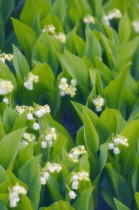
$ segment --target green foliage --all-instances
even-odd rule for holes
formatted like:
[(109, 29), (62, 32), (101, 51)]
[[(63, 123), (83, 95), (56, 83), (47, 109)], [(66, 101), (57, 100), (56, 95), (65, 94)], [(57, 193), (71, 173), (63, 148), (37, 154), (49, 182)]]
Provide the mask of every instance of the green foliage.
[[(139, 170), (139, 106), (138, 93), (139, 87), (138, 78), (139, 25), (138, 0), (123, 0), (110, 0), (106, 1), (98, 0), (73, 0), (69, 1), (63, 0), (12, 0), (8, 1), (0, 0), (0, 45), (1, 49), (0, 56), (0, 209), (5, 210), (13, 208), (19, 210), (25, 209), (30, 210), (65, 210), (91, 210), (104, 208), (118, 210), (139, 209), (139, 186), (138, 182)], [(12, 204), (14, 187), (19, 187), (18, 198), (16, 202)]]

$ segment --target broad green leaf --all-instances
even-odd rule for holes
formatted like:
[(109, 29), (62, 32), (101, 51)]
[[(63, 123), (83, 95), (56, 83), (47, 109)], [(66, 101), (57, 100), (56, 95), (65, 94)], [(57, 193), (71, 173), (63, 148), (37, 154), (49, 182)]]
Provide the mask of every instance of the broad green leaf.
[(93, 154), (97, 159), (97, 154), (99, 143), (99, 138), (96, 130), (89, 116), (84, 109), (84, 136), (86, 144), (88, 148)]
[(86, 50), (84, 56), (88, 56), (86, 57), (90, 58), (91, 61), (94, 61), (94, 56), (100, 57), (101, 59), (101, 52), (102, 54), (101, 49), (99, 42), (95, 36), (94, 32), (91, 31), (89, 27), (87, 27), (86, 30)]
[[(42, 63), (47, 62), (52, 69), (55, 75), (57, 74), (58, 63), (57, 52), (55, 45), (54, 45), (52, 40), (53, 40), (48, 34), (47, 32), (43, 32), (39, 37), (36, 42), (33, 49), (32, 57), (33, 59)], [(60, 49), (57, 50), (60, 51)]]
[(9, 2), (2, 0), (4, 1), (0, 1), (2, 2), (1, 5), (1, 9), (2, 15), (4, 22), (5, 23), (6, 23), (9, 17), (10, 16), (15, 4), (15, 0), (10, 0)]
[(119, 38), (121, 42), (122, 43), (123, 43), (127, 42), (130, 38), (131, 32), (131, 25), (130, 20), (126, 12), (121, 19), (119, 25)]
[(20, 17), (21, 21), (22, 21), (27, 24), (31, 25), (31, 24), (33, 20), (34, 15), (39, 11), (40, 11), (40, 16), (42, 20), (49, 12), (50, 8), (50, 6), (48, 2), (47, 4), (48, 0), (47, 2), (44, 0), (26, 0), (25, 3), (24, 8), (22, 10)]
[(100, 118), (103, 123), (108, 129), (111, 133), (116, 133), (118, 126), (118, 122), (117, 115), (118, 115), (122, 116), (121, 115), (120, 111), (116, 110), (117, 109), (112, 109), (106, 108), (102, 113), (100, 117)]
[(70, 205), (68, 202), (64, 201), (60, 201), (58, 202), (57, 202), (52, 205), (48, 207), (43, 207), (39, 209), (41, 210), (73, 210), (75, 209), (71, 206)]
[(23, 81), (24, 79), (30, 71), (28, 63), (26, 59), (23, 55), (18, 49), (16, 46), (13, 46), (13, 64), (15, 69), (17, 73), (21, 78)]
[(62, 155), (63, 146), (65, 148), (66, 148), (68, 139), (66, 137), (61, 134), (59, 134), (55, 143), (54, 144), (54, 145), (52, 149), (51, 156), (51, 160), (53, 160), (55, 156), (59, 154), (61, 157)]
[(50, 176), (47, 182), (47, 186), (49, 190), (50, 195), (53, 202), (59, 201), (64, 199), (60, 192), (60, 187), (57, 181), (51, 176), (51, 178)]
[(17, 174), (17, 178), (18, 178), (23, 182), (29, 187), (28, 196), (32, 202), (35, 210), (39, 210), (38, 209), (40, 198), (40, 192), (41, 188), (40, 177), (40, 169), (39, 164), (40, 156), (36, 156), (27, 162), (18, 170)]
[(62, 63), (72, 77), (77, 80), (77, 84), (78, 83), (82, 86), (88, 87), (89, 79), (89, 72), (85, 63), (84, 63), (82, 59), (70, 53), (65, 49), (64, 53), (60, 58)]
[(18, 117), (18, 113), (14, 110), (8, 106), (6, 104), (5, 106), (2, 117), (3, 122), (10, 126), (12, 128), (13, 127), (15, 122)]
[(129, 208), (124, 205), (115, 198), (114, 199), (115, 203), (117, 207), (117, 210), (131, 210)]
[(127, 75), (127, 71), (126, 71), (122, 73), (121, 73), (116, 79), (110, 82), (108, 86), (104, 89), (104, 94), (107, 100), (108, 106), (110, 108), (112, 108), (119, 109), (120, 107), (123, 95), (123, 91), (125, 86), (126, 77)]
[(110, 134), (108, 130), (105, 126), (101, 121), (100, 119), (93, 111), (86, 107), (76, 102), (72, 102), (72, 103), (74, 107), (77, 112), (77, 113), (82, 121), (83, 123), (83, 109), (85, 109), (85, 110), (89, 116), (96, 130), (99, 137), (100, 143), (104, 143), (109, 136)]
[(12, 132), (4, 137), (0, 142), (0, 164), (5, 168), (3, 169), (7, 169), (7, 168), (12, 161), (16, 156), (19, 149), (20, 142), (24, 132), (25, 132), (25, 128), (23, 128)]
[(139, 42), (139, 37), (136, 37), (132, 39), (132, 40), (128, 42), (124, 45), (120, 47), (118, 51), (118, 55), (117, 59), (116, 66), (117, 71), (121, 68), (126, 64), (132, 61), (133, 55), (134, 54), (136, 49), (137, 49)]
[(14, 28), (15, 33), (19, 42), (27, 57), (29, 60), (31, 57), (32, 51), (35, 43), (37, 39), (37, 36), (35, 32), (32, 28), (28, 26), (16, 19), (12, 18), (12, 20)]
[(79, 197), (77, 198), (73, 205), (73, 207), (77, 210), (94, 210), (94, 204), (92, 196), (93, 187), (89, 188), (80, 193)]
[(84, 55), (85, 49), (85, 42), (82, 38), (81, 40), (81, 37), (76, 34), (74, 34), (73, 37), (74, 44), (77, 52), (80, 57), (82, 57)]
[(112, 50), (111, 48), (115, 48), (114, 44), (103, 35), (101, 33), (101, 37), (102, 41), (106, 54), (107, 58), (110, 68), (113, 68), (115, 64), (115, 56), (113, 55), (113, 51), (116, 51), (116, 49)]

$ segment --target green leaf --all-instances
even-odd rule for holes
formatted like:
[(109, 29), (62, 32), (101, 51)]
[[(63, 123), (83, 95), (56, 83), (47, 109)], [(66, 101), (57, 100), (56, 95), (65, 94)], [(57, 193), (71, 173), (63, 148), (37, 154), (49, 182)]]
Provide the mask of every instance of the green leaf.
[(0, 184), (1, 186), (2, 182), (6, 180), (7, 179), (7, 175), (3, 167), (0, 165)]
[(4, 22), (5, 23), (6, 23), (8, 19), (11, 14), (15, 4), (15, 0), (11, 0), (8, 2), (3, 0), (1, 4), (1, 9), (2, 15)]
[(108, 86), (104, 89), (104, 94), (107, 100), (108, 106), (110, 108), (120, 109), (120, 107), (123, 95), (123, 91), (125, 86), (126, 77), (127, 75), (127, 71), (125, 71), (119, 75), (116, 79), (110, 82)]
[(77, 112), (77, 113), (82, 121), (83, 123), (83, 109), (85, 109), (85, 110), (89, 116), (96, 130), (99, 137), (100, 143), (104, 143), (107, 138), (108, 138), (110, 134), (108, 130), (105, 126), (101, 121), (100, 119), (93, 111), (86, 107), (81, 104), (80, 104), (76, 102), (72, 102), (73, 105)]
[(34, 30), (28, 26), (18, 20), (17, 20), (13, 18), (12, 19), (12, 20), (14, 28), (15, 33), (20, 44), (25, 53), (29, 60), (31, 57), (32, 51), (35, 43), (37, 39), (37, 36)]
[(17, 175), (18, 179), (19, 179), (23, 182), (28, 185), (29, 189), (28, 194), (28, 196), (32, 202), (35, 209), (35, 210), (39, 210), (38, 209), (40, 198), (40, 192), (41, 188), (40, 177), (40, 169), (39, 164), (40, 156), (36, 156), (27, 162), (18, 170)]
[(5, 132), (2, 120), (1, 121), (1, 116), (0, 118), (0, 140), (4, 138), (5, 134)]
[(130, 20), (126, 12), (122, 17), (119, 23), (119, 32), (118, 30), (119, 34), (119, 38), (121, 42), (121, 43), (125, 43), (126, 42), (130, 39), (131, 31), (131, 25)]
[[(54, 40), (46, 33), (48, 32), (43, 32), (39, 37), (35, 44), (33, 51), (32, 56), (33, 59), (42, 63), (47, 62), (52, 69), (55, 75), (57, 74), (58, 62), (57, 53), (55, 45), (54, 45), (52, 40)], [(60, 49), (57, 50), (60, 51)]]
[(13, 64), (15, 69), (17, 73), (21, 78), (24, 82), (24, 79), (28, 74), (30, 71), (28, 63), (26, 59), (23, 55), (18, 49), (16, 46), (13, 46)]
[(47, 182), (47, 186), (49, 190), (50, 195), (53, 202), (60, 201), (58, 200), (63, 200), (64, 199), (60, 192), (60, 187), (57, 181), (51, 176), (51, 178), (50, 176)]
[(100, 117), (100, 118), (103, 123), (108, 129), (111, 133), (116, 133), (118, 126), (118, 122), (117, 115), (118, 115), (122, 116), (121, 115), (120, 111), (116, 110), (117, 109), (112, 109), (106, 108), (102, 113)]
[(0, 164), (5, 168), (3, 169), (7, 169), (9, 165), (16, 156), (19, 149), (20, 142), (24, 132), (25, 132), (25, 128), (23, 128), (12, 132), (3, 138), (0, 142)]
[(0, 201), (0, 209), (3, 210), (8, 210), (5, 205), (4, 205), (2, 201)]
[(72, 54), (65, 49), (64, 53), (60, 58), (62, 63), (67, 70), (70, 75), (75, 79), (77, 80), (77, 84), (78, 82), (81, 86), (85, 86), (87, 89), (89, 82), (89, 72), (86, 65), (81, 58), (78, 57)]
[(76, 201), (74, 202), (73, 207), (77, 210), (94, 210), (94, 205), (92, 195), (93, 187), (92, 187), (90, 188), (89, 188), (85, 190), (81, 193), (80, 194)]
[(63, 29), (63, 28), (58, 18), (56, 18), (58, 17), (53, 14), (50, 14), (47, 16), (46, 17), (42, 22), (41, 20), (41, 24), (43, 27), (49, 25), (54, 25), (55, 29), (56, 29), (56, 33), (59, 32), (64, 32)]
[(39, 11), (40, 11), (40, 16), (42, 20), (47, 14), (48, 14), (50, 9), (50, 5), (49, 5), (48, 1), (42, 0), (26, 0), (25, 3), (24, 8), (22, 10), (20, 17), (21, 21), (22, 21), (27, 24), (31, 25), (33, 19), (35, 14)]
[(131, 210), (129, 208), (124, 205), (115, 198), (114, 199), (115, 203), (117, 207), (117, 210)]
[(86, 57), (90, 58), (91, 61), (94, 61), (94, 57), (96, 56), (101, 58), (101, 53), (102, 55), (101, 48), (99, 42), (95, 36), (94, 31), (93, 33), (87, 25), (86, 30), (86, 50), (84, 56), (88, 56)]
[(137, 192), (136, 191), (134, 196), (136, 201), (136, 202), (138, 209), (139, 207), (139, 193)]
[(99, 145), (99, 138), (94, 126), (89, 116), (84, 109), (84, 136), (86, 144), (88, 148), (93, 154), (97, 159), (97, 153)]
[(58, 202), (57, 202), (52, 205), (48, 207), (43, 207), (39, 209), (41, 210), (74, 210), (74, 208), (70, 206), (70, 204), (68, 202), (64, 201), (60, 201)]

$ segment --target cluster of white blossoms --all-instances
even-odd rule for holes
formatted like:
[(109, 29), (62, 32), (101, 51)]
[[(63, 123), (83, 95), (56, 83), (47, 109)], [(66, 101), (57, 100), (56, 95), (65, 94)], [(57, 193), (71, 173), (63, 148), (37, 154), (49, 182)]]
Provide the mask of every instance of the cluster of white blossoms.
[(43, 139), (41, 143), (41, 148), (45, 148), (44, 149), (49, 146), (52, 147), (53, 145), (53, 143), (56, 139), (57, 141), (57, 136), (55, 128), (50, 128), (46, 131), (45, 132), (42, 136)]
[(39, 81), (39, 77), (38, 76), (33, 74), (30, 72), (26, 78), (25, 77), (24, 87), (29, 90), (33, 90), (34, 88), (33, 83), (37, 83)]
[(21, 186), (17, 183), (16, 185), (12, 187), (12, 189), (9, 188), (10, 193), (9, 198), (9, 205), (12, 209), (12, 207), (16, 207), (18, 202), (19, 202), (20, 198), (19, 195), (21, 194), (25, 195), (27, 192), (25, 188)]
[(41, 184), (44, 185), (45, 185), (50, 175), (50, 173), (54, 173), (55, 172), (59, 173), (62, 169), (61, 165), (56, 163), (52, 163), (48, 162), (45, 167), (41, 170), (41, 179), (40, 177), (41, 181)]
[(104, 106), (104, 98), (103, 98), (99, 95), (98, 94), (95, 98), (95, 99), (92, 100), (92, 101), (95, 106), (95, 110), (98, 112), (102, 111), (102, 107)]
[(47, 30), (48, 33), (55, 34), (55, 26), (51, 24), (44, 26), (44, 29), (43, 27), (42, 32), (46, 32)]
[[(79, 182), (85, 180), (85, 181), (89, 181), (90, 180), (89, 177), (89, 173), (85, 171), (81, 171), (83, 172), (77, 172), (73, 174), (73, 177), (72, 175), (70, 182), (71, 180), (71, 188), (75, 190), (77, 190), (79, 187)], [(72, 190), (71, 191), (70, 189), (69, 194), (70, 199), (76, 199), (74, 198), (78, 195)]]
[(15, 109), (19, 114), (22, 114), (25, 110), (29, 110), (27, 111), (32, 112), (33, 111), (33, 107), (32, 106), (28, 106), (22, 105), (24, 106), (19, 106), (17, 105)]
[(54, 37), (59, 41), (62, 43), (66, 43), (66, 35), (62, 32), (58, 32), (60, 33), (57, 33)]
[(56, 29), (54, 25), (50, 24), (45, 26), (44, 27), (42, 30), (42, 32), (46, 32), (46, 30), (49, 34), (53, 35), (54, 38), (58, 40), (62, 43), (66, 43), (66, 35), (62, 32), (56, 33), (55, 29), (56, 31)]
[(13, 86), (11, 82), (12, 81), (8, 81), (6, 80), (0, 79), (0, 95), (5, 95), (9, 93), (10, 92), (12, 92), (13, 88)]
[(133, 21), (132, 23), (135, 33), (139, 34), (139, 20), (135, 20), (137, 21)]
[(43, 105), (45, 106), (40, 106), (36, 108), (38, 109), (34, 112), (38, 117), (42, 117), (44, 114), (49, 113), (50, 113), (50, 107), (47, 105)]
[(110, 142), (108, 148), (114, 151), (112, 152), (115, 154), (119, 154), (120, 152), (120, 150), (118, 146), (121, 145), (128, 147), (129, 146), (128, 141), (129, 140), (125, 137), (120, 135), (115, 135), (117, 136), (113, 137), (111, 144)]
[(80, 156), (87, 153), (86, 152), (84, 145), (80, 145), (80, 146), (72, 148), (70, 152), (69, 151), (69, 156), (72, 160), (73, 162), (77, 163)]
[[(34, 115), (33, 117), (33, 112), (34, 110), (32, 106), (26, 106), (22, 105), (24, 106), (19, 106), (17, 105), (15, 109), (19, 114), (22, 114), (26, 109), (28, 111), (27, 116), (27, 120), (35, 120)], [(39, 130), (40, 128), (39, 124), (35, 122), (34, 124), (33, 122), (32, 128), (35, 130)]]
[(0, 55), (0, 62), (1, 60), (4, 64), (5, 62), (5, 60), (10, 61), (13, 59), (13, 55), (12, 54), (8, 54), (2, 53)]
[(89, 14), (87, 14), (86, 16), (85, 14), (83, 21), (85, 22), (83, 23), (89, 24), (90, 23), (94, 24), (95, 22), (95, 21), (94, 17)]
[(75, 87), (77, 84), (76, 80), (74, 79), (71, 80), (71, 84), (69, 84), (67, 83), (67, 79), (65, 78), (61, 78), (59, 85), (60, 93), (61, 96), (65, 96), (66, 94), (72, 96), (70, 97), (74, 97), (74, 96), (76, 93), (76, 87)]
[(30, 120), (35, 120), (34, 116), (32, 115), (34, 114), (38, 116), (38, 117), (42, 117), (44, 114), (49, 113), (50, 113), (50, 107), (48, 105), (40, 106), (35, 109), (31, 106), (26, 106), (22, 105), (24, 106), (19, 106), (17, 105), (15, 109), (19, 114), (22, 114), (26, 109), (28, 113), (27, 114), (27, 119)]
[(33, 134), (25, 132), (23, 135), (23, 137), (22, 142), (27, 145), (28, 145), (28, 143), (35, 140), (36, 138), (37, 137)]
[(121, 11), (115, 8), (115, 9), (112, 10), (108, 12), (108, 15), (104, 15), (102, 19), (102, 21), (103, 21), (108, 25), (110, 25), (110, 20), (114, 19), (115, 18), (121, 18), (122, 16), (122, 15)]

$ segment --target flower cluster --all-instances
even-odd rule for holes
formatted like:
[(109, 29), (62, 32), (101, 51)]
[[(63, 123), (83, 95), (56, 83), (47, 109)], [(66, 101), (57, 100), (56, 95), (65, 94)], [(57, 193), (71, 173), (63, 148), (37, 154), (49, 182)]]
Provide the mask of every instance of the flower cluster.
[(59, 173), (62, 169), (61, 165), (56, 163), (52, 163), (48, 162), (45, 167), (41, 170), (41, 184), (44, 185), (45, 185), (50, 175), (50, 173), (54, 173), (55, 172)]
[(60, 33), (57, 33), (54, 37), (62, 43), (66, 43), (66, 35), (62, 32), (58, 32)]
[(98, 112), (102, 111), (102, 106), (104, 106), (104, 98), (103, 98), (99, 95), (98, 95), (95, 97), (96, 98), (92, 100), (92, 101), (95, 106), (95, 110)]
[(33, 107), (32, 106), (28, 106), (22, 105), (24, 106), (19, 106), (17, 105), (15, 109), (19, 114), (21, 114), (26, 110), (29, 112), (33, 112)]
[(43, 141), (41, 143), (41, 148), (46, 148), (48, 146), (52, 147), (53, 145), (53, 141), (57, 139), (57, 135), (55, 129), (56, 128), (50, 128), (46, 131), (45, 132), (43, 136), (42, 134)]
[(5, 95), (12, 91), (13, 90), (13, 86), (11, 82), (12, 81), (8, 81), (6, 80), (0, 79), (0, 95)]
[(38, 109), (34, 112), (38, 117), (42, 117), (45, 113), (50, 113), (50, 107), (47, 105), (43, 105), (45, 106), (40, 106), (36, 108)]
[(36, 138), (37, 137), (33, 134), (25, 132), (23, 135), (23, 137), (22, 142), (27, 145), (28, 145), (28, 143), (35, 140)]
[(135, 33), (139, 34), (139, 21), (133, 21), (132, 23)]
[(114, 155), (115, 154), (119, 154), (120, 153), (120, 149), (119, 149), (118, 145), (122, 145), (127, 147), (129, 144), (128, 143), (128, 139), (126, 137), (119, 135), (118, 135), (114, 137), (113, 138), (111, 143), (109, 143), (109, 149), (113, 150)]
[(121, 18), (122, 16), (121, 11), (115, 8), (116, 9), (112, 9), (114, 10), (108, 12), (108, 15), (103, 16), (102, 20), (108, 25), (110, 25), (110, 20), (111, 20), (115, 18)]
[(10, 191), (9, 200), (10, 203), (9, 204), (10, 207), (16, 207), (18, 202), (19, 202), (20, 198), (19, 196), (20, 194), (24, 194), (24, 196), (27, 192), (25, 188), (21, 186), (17, 183), (16, 185), (12, 187), (12, 189), (9, 188)]
[(0, 55), (0, 62), (1, 60), (4, 64), (5, 62), (5, 60), (11, 61), (13, 59), (13, 55), (12, 54), (8, 54), (2, 53)]
[(29, 90), (33, 90), (34, 88), (33, 83), (37, 83), (39, 81), (39, 77), (35, 75), (30, 72), (26, 78), (25, 77), (24, 87)]
[[(88, 172), (84, 171), (80, 172), (78, 172), (74, 173), (72, 177), (71, 178), (70, 183), (71, 181), (71, 187), (72, 189), (77, 190), (79, 187), (79, 182), (85, 180), (85, 181), (89, 181), (90, 179), (89, 180), (89, 176)], [(69, 195), (70, 199), (75, 199), (75, 198), (77, 195), (75, 192), (70, 190)]]
[(42, 32), (44, 32), (48, 31), (48, 33), (55, 34), (55, 29), (54, 25), (50, 25), (52, 24), (45, 26), (42, 30)]
[(67, 83), (67, 79), (65, 78), (61, 78), (59, 86), (60, 91), (60, 95), (63, 96), (67, 95), (65, 94), (72, 96), (70, 97), (74, 97), (74, 96), (76, 93), (76, 87), (75, 87), (77, 84), (76, 80), (74, 79), (71, 80), (71, 84), (70, 85)]
[(95, 22), (95, 21), (94, 17), (89, 14), (85, 15), (85, 16), (83, 20), (86, 24), (92, 23), (93, 25)]
[(51, 24), (46, 26), (42, 29), (42, 32), (46, 32), (46, 31), (52, 35), (53, 35), (54, 38), (58, 40), (62, 43), (66, 43), (66, 35), (62, 32), (56, 33), (55, 30), (56, 30), (54, 25)]
[(82, 145), (80, 145), (80, 146), (72, 148), (69, 154), (69, 156), (72, 160), (72, 161), (76, 163), (77, 161), (78, 163), (78, 160), (79, 156), (85, 154), (86, 152), (85, 147)]
[(42, 117), (45, 113), (50, 113), (50, 107), (47, 105), (37, 107), (34, 111), (34, 108), (31, 106), (26, 106), (22, 105), (24, 106), (19, 106), (17, 105), (15, 110), (20, 114), (22, 114), (26, 109), (28, 113), (27, 114), (27, 119), (30, 120), (35, 120), (34, 116), (32, 115), (34, 114), (38, 116), (38, 117)]

